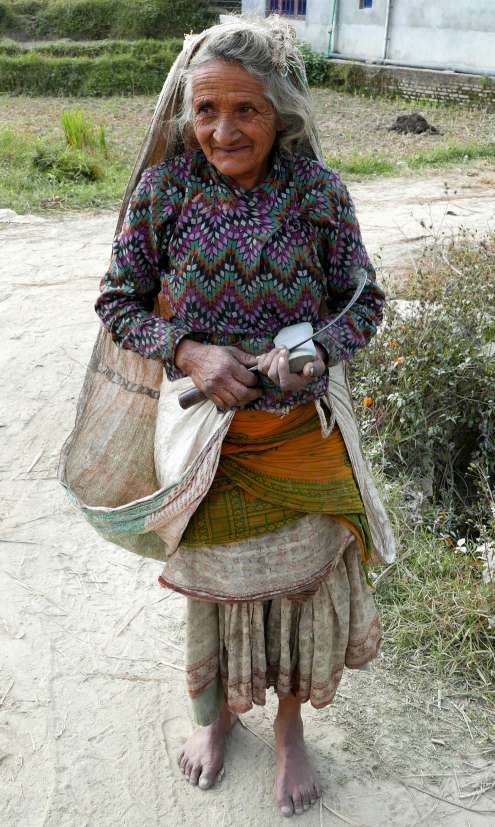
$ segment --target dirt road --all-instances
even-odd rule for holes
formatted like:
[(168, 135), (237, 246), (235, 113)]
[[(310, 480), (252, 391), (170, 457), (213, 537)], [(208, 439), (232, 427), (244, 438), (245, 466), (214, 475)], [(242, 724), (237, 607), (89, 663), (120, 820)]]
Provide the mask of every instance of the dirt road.
[[(55, 479), (60, 446), (72, 425), (76, 401), (98, 324), (92, 306), (109, 254), (115, 216), (108, 214), (59, 218), (10, 217), (4, 213), (0, 228), (2, 394), (0, 401), (0, 518), (0, 824), (9, 827), (152, 827), (183, 825), (271, 825), (279, 821), (272, 804), (273, 766), (271, 723), (274, 701), (244, 717), (251, 732), (237, 725), (229, 742), (224, 779), (207, 794), (185, 784), (175, 762), (175, 752), (191, 727), (182, 674), (183, 599), (160, 589), (155, 581), (161, 567), (103, 542), (72, 509)], [(388, 669), (385, 646), (383, 657), (370, 672), (347, 673), (335, 704), (327, 710), (304, 709), (309, 746), (323, 782), (325, 806), (299, 818), (306, 825), (360, 824), (369, 827), (428, 825), (495, 825), (495, 813), (477, 814), (459, 807), (495, 811), (495, 802), (489, 795), (461, 798), (467, 784), (487, 776), (490, 754), (474, 721), (470, 726), (434, 684), (422, 692), (414, 683), (402, 681)], [(407, 269), (422, 237), (456, 231), (461, 224), (482, 231), (495, 228), (495, 188), (477, 177), (443, 177), (426, 181), (387, 180), (352, 186), (369, 252), (380, 253), (383, 271), (395, 274)]]

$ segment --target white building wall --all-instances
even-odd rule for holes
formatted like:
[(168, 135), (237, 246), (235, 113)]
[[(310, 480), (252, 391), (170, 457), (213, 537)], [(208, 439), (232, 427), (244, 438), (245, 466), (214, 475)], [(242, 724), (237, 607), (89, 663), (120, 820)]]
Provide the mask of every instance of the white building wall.
[[(359, 9), (359, 0), (335, 0), (337, 4), (336, 30), (334, 37), (334, 50), (346, 55), (362, 59), (378, 59), (382, 57), (384, 41), (387, 0), (373, 0), (372, 8)], [(327, 0), (313, 0), (313, 2), (327, 2)]]
[(390, 46), (387, 57), (398, 62), (435, 66), (495, 71), (495, 0), (434, 0), (416, 0), (408, 3), (407, 0), (396, 0), (392, 9)]
[[(495, 0), (405, 0), (391, 0), (389, 38), (386, 54), (387, 59), (416, 66), (425, 65), (434, 67), (479, 70), (495, 70)], [(384, 55), (384, 41), (387, 0), (374, 0), (372, 9), (359, 9), (359, 0), (337, 0), (339, 9), (335, 42), (335, 50), (345, 55), (363, 59), (382, 59)], [(327, 2), (327, 0), (313, 0), (313, 2)]]
[[(332, 0), (307, 0), (307, 10), (305, 19), (288, 18), (296, 31), (299, 40), (308, 44), (316, 51), (327, 54), (329, 41), (329, 31), (332, 9)], [(249, 15), (266, 16), (267, 3), (263, 0), (242, 0), (242, 12)]]
[[(495, 0), (390, 0), (390, 27), (385, 58), (409, 65), (487, 71), (495, 72)], [(363, 60), (381, 60), (384, 56), (384, 46), (387, 0), (374, 0), (372, 9), (359, 9), (359, 0), (307, 0), (306, 20), (291, 19), (300, 39), (317, 51), (327, 53), (334, 1), (337, 5), (337, 16), (334, 37), (334, 51)], [(266, 16), (266, 0), (242, 0), (242, 9), (245, 13)]]

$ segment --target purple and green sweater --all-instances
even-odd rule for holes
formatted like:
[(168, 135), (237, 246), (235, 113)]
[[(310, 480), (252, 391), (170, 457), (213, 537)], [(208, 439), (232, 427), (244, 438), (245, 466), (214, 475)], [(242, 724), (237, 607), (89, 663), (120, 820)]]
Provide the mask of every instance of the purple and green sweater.
[[(275, 336), (282, 327), (309, 320), (316, 331), (348, 303), (356, 286), (355, 266), (366, 268), (370, 278), (355, 306), (333, 327), (317, 339), (327, 350), (329, 365), (349, 359), (358, 348), (366, 345), (380, 323), (384, 299), (362, 241), (350, 194), (336, 173), (305, 157), (275, 154), (267, 179), (251, 190), (241, 190), (231, 179), (217, 172), (200, 151), (177, 156), (146, 169), (131, 199), (123, 229), (114, 241), (111, 266), (103, 278), (95, 310), (117, 344), (147, 357), (161, 360), (171, 381), (183, 375), (174, 363), (175, 348), (183, 337), (218, 345), (234, 345), (256, 356), (271, 349)], [(315, 399), (325, 394), (328, 377), (317, 378), (301, 392), (286, 395), (266, 377), (260, 377), (265, 394), (249, 406), (253, 409), (280, 410)], [(153, 312), (154, 301), (161, 290), (173, 315), (169, 321)]]

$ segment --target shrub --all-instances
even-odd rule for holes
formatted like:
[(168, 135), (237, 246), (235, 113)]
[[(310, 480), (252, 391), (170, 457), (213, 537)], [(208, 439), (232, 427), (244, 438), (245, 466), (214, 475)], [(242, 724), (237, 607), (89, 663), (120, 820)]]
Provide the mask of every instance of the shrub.
[(12, 0), (12, 4), (13, 10), (16, 15), (23, 15), (35, 16), (40, 14), (47, 6), (47, 0)]
[(38, 27), (40, 35), (46, 35), (90, 39), (103, 39), (110, 36), (114, 18), (119, 5), (117, 0), (50, 0), (39, 18)]
[(215, 19), (205, 0), (197, 0), (193, 4), (186, 0), (116, 0), (48, 0), (37, 14), (37, 29), (40, 36), (54, 36), (96, 40), (111, 37), (122, 37), (127, 39), (181, 36), (192, 30), (198, 31), (211, 24)]
[(0, 55), (0, 93), (33, 95), (98, 96), (145, 94), (155, 94), (160, 91), (167, 73), (174, 59), (172, 54), (158, 54), (140, 59), (121, 55), (99, 57), (94, 59), (81, 57), (73, 58), (56, 58), (44, 57), (34, 53), (28, 53), (12, 57)]
[(487, 354), (487, 343), (494, 338), (495, 302), (494, 239), (474, 246), (466, 239), (447, 253), (438, 252), (421, 266), (410, 290), (417, 301), (405, 307), (389, 305), (382, 331), (354, 362), (355, 392), (363, 404), (358, 407), (368, 449), (389, 476), (405, 475), (411, 478), (422, 499), (421, 517), (446, 535), (475, 533), (480, 525), (490, 525), (491, 517), (486, 500), (480, 494), (478, 482), (481, 475), (493, 490), (495, 483), (495, 359)]
[(152, 56), (161, 55), (168, 57), (176, 57), (182, 49), (182, 40), (178, 39), (153, 40), (143, 39), (133, 41), (115, 40), (93, 41), (89, 42), (81, 41), (50, 43), (45, 44), (41, 42), (32, 50), (28, 51), (15, 41), (6, 38), (0, 41), (0, 54), (13, 55), (32, 53), (40, 56), (55, 57), (80, 57), (93, 58), (97, 57), (119, 55), (144, 59)]
[(307, 79), (310, 86), (326, 86), (329, 76), (329, 61), (321, 54), (312, 50), (309, 45), (302, 43), (299, 47), (304, 59)]
[(213, 24), (217, 17), (211, 12), (206, 0), (197, 0), (193, 3), (188, 0), (134, 0), (134, 2), (120, 4), (113, 28), (113, 32), (116, 37), (133, 38), (152, 37), (182, 37), (190, 31), (199, 31)]
[(4, 0), (0, 0), (0, 33), (11, 29), (14, 25), (15, 21), (15, 17), (10, 3)]

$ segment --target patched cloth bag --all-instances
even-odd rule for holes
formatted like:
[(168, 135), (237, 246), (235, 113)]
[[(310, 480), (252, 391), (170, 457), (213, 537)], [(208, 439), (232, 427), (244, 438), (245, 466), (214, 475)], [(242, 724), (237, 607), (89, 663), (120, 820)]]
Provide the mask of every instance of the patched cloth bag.
[[(188, 378), (169, 383), (159, 361), (144, 358), (132, 351), (119, 348), (112, 340), (110, 332), (100, 327), (77, 406), (75, 427), (62, 448), (58, 477), (73, 502), (92, 526), (106, 539), (141, 555), (164, 561), (176, 551), (189, 519), (209, 489), (218, 465), (222, 443), (234, 412), (220, 413), (208, 399), (184, 412), (178, 402), (179, 393), (193, 386)], [(391, 561), (394, 557), (394, 540), (390, 525), (363, 457), (344, 365), (340, 364), (330, 368), (329, 392), (324, 401), (341, 430), (365, 507), (377, 559)], [(159, 98), (152, 121), (128, 184), (115, 232), (120, 232), (131, 195), (144, 169), (183, 150), (172, 122), (179, 106), (181, 77), (197, 47), (207, 34), (186, 37), (184, 48), (170, 71)], [(321, 161), (322, 155), (316, 134), (308, 130), (306, 154)], [(323, 407), (318, 401), (320, 415), (323, 421)]]

